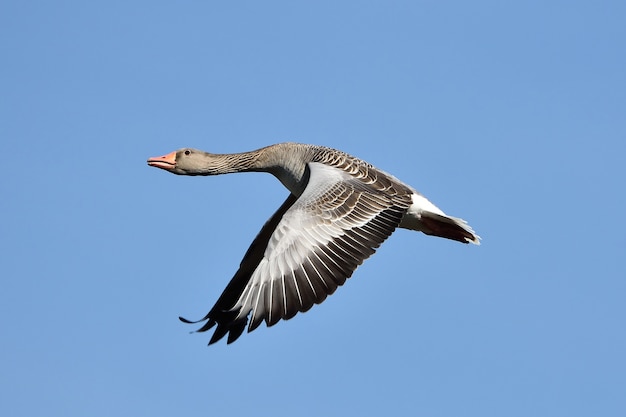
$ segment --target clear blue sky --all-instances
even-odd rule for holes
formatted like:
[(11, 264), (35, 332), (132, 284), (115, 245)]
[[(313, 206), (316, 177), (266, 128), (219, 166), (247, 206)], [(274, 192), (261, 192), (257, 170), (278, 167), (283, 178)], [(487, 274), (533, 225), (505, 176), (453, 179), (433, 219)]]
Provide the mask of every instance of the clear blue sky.
[[(0, 130), (3, 176), (0, 186), (0, 333), (0, 416), (204, 416), (208, 415), (337, 416), (626, 416), (626, 183), (626, 4), (622, 1), (421, 1), (392, 2), (10, 1), (0, 4)], [(176, 317), (200, 318), (207, 312), (232, 276), (253, 237), (288, 194), (278, 181), (263, 173), (201, 178), (179, 177), (146, 166), (146, 159), (187, 145), (213, 152), (239, 152), (286, 140), (332, 146), (361, 157), (416, 187), (446, 212), (467, 219), (484, 240), (480, 248), (400, 230), (327, 301), (292, 320), (242, 336), (235, 344), (206, 346), (210, 334), (192, 334)]]

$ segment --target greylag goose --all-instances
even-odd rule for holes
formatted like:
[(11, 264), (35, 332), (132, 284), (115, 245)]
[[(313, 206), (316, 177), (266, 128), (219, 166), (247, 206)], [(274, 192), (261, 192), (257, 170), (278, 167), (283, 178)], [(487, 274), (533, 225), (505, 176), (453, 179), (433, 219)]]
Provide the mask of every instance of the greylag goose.
[(203, 332), (217, 326), (208, 344), (215, 343), (226, 335), (229, 344), (239, 338), (247, 326), (250, 333), (265, 321), (268, 328), (282, 319), (287, 320), (323, 301), (348, 279), (358, 266), (367, 258), (399, 227), (466, 243), (480, 244), (480, 239), (465, 221), (447, 215), (409, 185), (364, 161), (340, 151), (326, 147), (294, 143), (280, 143), (249, 152), (233, 154), (213, 154), (190, 148), (183, 148), (163, 156), (148, 159), (148, 165), (180, 175), (215, 175), (239, 172), (270, 172), (291, 192), (286, 200), (261, 229), (244, 256), (239, 268), (213, 307), (203, 319), (194, 322), (180, 318), (185, 323), (207, 322), (196, 331)]

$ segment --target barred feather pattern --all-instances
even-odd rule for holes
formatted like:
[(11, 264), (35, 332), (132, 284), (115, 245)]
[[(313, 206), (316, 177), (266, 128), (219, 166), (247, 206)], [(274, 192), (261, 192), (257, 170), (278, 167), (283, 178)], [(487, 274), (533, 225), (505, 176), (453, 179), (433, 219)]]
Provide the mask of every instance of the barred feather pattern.
[(252, 244), (241, 263), (240, 268), (212, 310), (203, 320), (209, 320), (197, 331), (206, 331), (218, 325), (209, 343), (215, 343), (228, 333), (228, 343), (235, 341), (243, 332), (248, 323), (248, 331), (255, 330), (264, 320), (269, 327), (282, 319), (287, 320), (323, 301), (348, 279), (357, 267), (375, 251), (395, 230), (411, 203), (412, 190), (365, 163), (356, 163), (345, 154), (339, 154), (339, 158), (322, 158), (329, 153), (322, 153), (321, 162), (310, 162), (307, 166), (309, 179), (303, 193), (297, 198), (292, 194), (266, 224)]

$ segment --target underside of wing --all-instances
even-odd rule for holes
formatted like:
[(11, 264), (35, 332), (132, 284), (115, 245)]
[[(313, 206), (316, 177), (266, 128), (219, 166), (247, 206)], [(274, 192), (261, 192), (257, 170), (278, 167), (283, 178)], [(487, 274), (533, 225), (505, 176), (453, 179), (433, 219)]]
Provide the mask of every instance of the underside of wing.
[(232, 311), (231, 308), (244, 290), (256, 268), (263, 258), (269, 239), (283, 215), (293, 204), (298, 199), (291, 193), (281, 206), (265, 224), (248, 249), (241, 263), (240, 267), (208, 314), (200, 320), (194, 322), (179, 316), (180, 320), (186, 323), (192, 323), (207, 322), (196, 331), (203, 332), (217, 326), (209, 344), (215, 343), (229, 332), (228, 343), (233, 343), (243, 332), (247, 323), (247, 318), (236, 319), (237, 313)]
[(318, 163), (309, 163), (310, 177), (306, 188), (299, 198), (291, 195), (265, 225), (248, 250), (237, 272), (213, 308), (204, 318), (207, 322), (197, 331), (206, 331), (218, 324), (210, 343), (215, 342), (228, 334), (228, 343), (234, 342), (243, 332), (250, 317), (248, 331), (252, 331), (264, 321), (270, 327), (282, 319), (286, 320), (322, 302), (349, 278), (357, 267), (374, 252), (399, 224), (411, 201), (410, 193), (392, 193), (356, 178), (338, 168)]

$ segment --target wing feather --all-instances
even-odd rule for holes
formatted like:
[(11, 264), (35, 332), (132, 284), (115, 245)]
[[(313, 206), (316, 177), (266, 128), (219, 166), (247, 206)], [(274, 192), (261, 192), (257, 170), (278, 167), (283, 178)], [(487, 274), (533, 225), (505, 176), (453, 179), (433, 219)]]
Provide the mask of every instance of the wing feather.
[(282, 319), (286, 320), (322, 302), (349, 278), (357, 267), (372, 254), (396, 228), (411, 203), (411, 190), (393, 191), (393, 183), (382, 174), (363, 173), (358, 170), (351, 174), (341, 168), (313, 162), (308, 164), (309, 181), (301, 197), (290, 196), (264, 226), (246, 253), (237, 272), (209, 313), (203, 318), (208, 321), (197, 331), (206, 331), (218, 325), (209, 343), (214, 343), (228, 334), (228, 344), (237, 339), (248, 325), (248, 331), (255, 330), (264, 320), (271, 327)]

